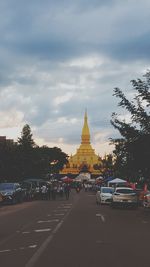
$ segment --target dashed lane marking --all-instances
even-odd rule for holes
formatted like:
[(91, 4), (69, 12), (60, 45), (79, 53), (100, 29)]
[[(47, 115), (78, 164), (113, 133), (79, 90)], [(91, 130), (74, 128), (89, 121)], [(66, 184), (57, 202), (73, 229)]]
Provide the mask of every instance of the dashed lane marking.
[(40, 220), (36, 223), (46, 223), (55, 222), (59, 222), (59, 219), (52, 219), (50, 220)]
[(44, 251), (52, 240), (57, 231), (59, 230), (63, 223), (66, 219), (70, 213), (72, 209), (72, 206), (70, 210), (67, 210), (67, 214), (66, 212), (64, 219), (63, 217), (63, 220), (60, 221), (52, 232), (42, 244), (30, 259), (25, 266), (26, 267), (34, 267), (36, 263)]
[(102, 222), (105, 222), (105, 218), (104, 215), (103, 215), (99, 213), (95, 215), (97, 216), (95, 217), (97, 217), (101, 218)]
[(64, 216), (66, 214), (62, 213), (56, 213), (55, 216)]
[(38, 246), (36, 245), (30, 245), (29, 248), (36, 248)]
[(27, 235), (25, 234), (30, 234), (34, 232), (38, 232), (36, 233), (41, 232), (46, 232), (51, 231), (51, 228), (47, 228), (43, 229), (38, 229), (30, 231), (19, 232), (22, 234)]
[(0, 253), (10, 252), (12, 250), (9, 249), (5, 249), (7, 250), (0, 250)]
[(46, 232), (51, 231), (51, 228), (46, 228), (44, 229), (38, 229), (33, 231), (37, 233), (42, 232)]
[(0, 250), (0, 253), (15, 252), (21, 250), (31, 249), (35, 249), (37, 246), (37, 244), (32, 244), (34, 245), (30, 245), (26, 247), (22, 247), (11, 249)]

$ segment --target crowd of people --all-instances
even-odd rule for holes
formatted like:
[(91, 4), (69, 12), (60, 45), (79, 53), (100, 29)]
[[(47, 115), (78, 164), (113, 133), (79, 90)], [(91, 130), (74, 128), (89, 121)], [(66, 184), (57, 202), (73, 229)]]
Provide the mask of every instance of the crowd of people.
[(44, 182), (37, 186), (38, 185), (35, 185), (31, 187), (27, 191), (27, 200), (37, 199), (38, 200), (49, 200), (64, 199), (64, 198), (68, 200), (69, 199), (71, 190), (74, 189), (78, 194), (82, 188), (85, 192), (90, 191), (97, 191), (99, 186), (95, 184), (86, 182), (85, 183), (77, 182), (69, 183), (65, 183), (61, 181), (54, 181), (50, 182)]
[(45, 183), (39, 188), (38, 197), (39, 199), (46, 200), (56, 200), (57, 198), (61, 198), (65, 197), (68, 201), (70, 194), (71, 188), (70, 184), (54, 182), (55, 183)]

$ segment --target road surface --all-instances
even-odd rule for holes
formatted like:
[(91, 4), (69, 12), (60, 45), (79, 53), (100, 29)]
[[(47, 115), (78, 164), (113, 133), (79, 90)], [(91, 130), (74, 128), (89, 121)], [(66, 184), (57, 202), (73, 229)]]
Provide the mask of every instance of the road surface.
[(150, 210), (145, 210), (141, 207), (135, 210), (131, 209), (113, 209), (106, 205), (96, 205), (95, 200), (95, 193), (82, 191), (79, 193), (72, 191), (69, 201), (62, 199), (58, 199), (55, 201), (41, 201), (25, 202), (21, 204), (4, 206), (0, 208), (0, 267), (85, 267), (150, 267)]

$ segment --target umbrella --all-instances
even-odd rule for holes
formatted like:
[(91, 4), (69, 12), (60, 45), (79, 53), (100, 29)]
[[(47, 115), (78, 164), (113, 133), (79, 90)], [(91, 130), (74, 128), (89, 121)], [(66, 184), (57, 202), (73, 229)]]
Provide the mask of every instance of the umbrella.
[(66, 176), (60, 179), (64, 182), (65, 182), (69, 183), (73, 181), (74, 180)]

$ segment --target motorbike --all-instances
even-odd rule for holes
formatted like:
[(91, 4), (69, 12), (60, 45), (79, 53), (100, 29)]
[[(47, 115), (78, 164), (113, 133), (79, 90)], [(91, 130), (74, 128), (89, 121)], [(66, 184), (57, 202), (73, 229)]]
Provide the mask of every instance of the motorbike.
[(80, 192), (80, 188), (78, 186), (76, 189), (77, 194), (78, 193)]

